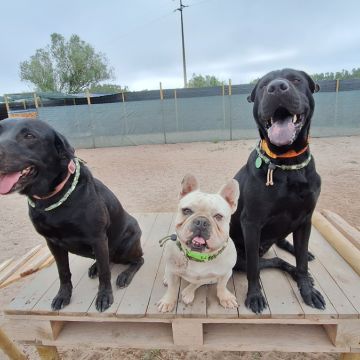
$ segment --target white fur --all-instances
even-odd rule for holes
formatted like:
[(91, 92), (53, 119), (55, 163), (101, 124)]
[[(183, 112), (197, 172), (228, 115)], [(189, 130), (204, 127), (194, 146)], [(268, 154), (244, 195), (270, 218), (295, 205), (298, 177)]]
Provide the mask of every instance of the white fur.
[[(227, 242), (226, 248), (214, 259), (207, 262), (198, 262), (187, 258), (175, 243), (169, 240), (166, 246), (164, 256), (166, 265), (165, 269), (164, 284), (168, 286), (166, 293), (158, 303), (159, 312), (167, 312), (172, 311), (176, 303), (180, 277), (190, 283), (182, 292), (182, 299), (185, 304), (190, 304), (194, 299), (196, 289), (205, 284), (217, 284), (217, 295), (222, 306), (226, 308), (234, 308), (238, 306), (236, 298), (226, 287), (228, 281), (232, 274), (232, 269), (236, 263), (237, 255), (234, 243), (229, 237), (229, 226), (231, 215), (236, 209), (237, 200), (239, 195), (238, 183), (232, 180), (223, 186), (218, 194), (210, 194), (201, 192), (198, 188), (197, 182), (192, 190), (181, 196), (178, 213), (176, 219), (176, 228), (179, 239), (185, 247), (186, 242), (191, 234), (190, 227), (193, 217), (204, 216), (211, 222), (212, 230), (210, 238), (207, 242), (210, 248), (205, 252), (216, 252)], [(184, 216), (182, 212), (183, 208), (191, 208), (194, 213), (189, 216)], [(215, 219), (215, 215), (220, 213), (224, 217), (220, 220)], [(183, 188), (187, 185), (185, 176), (182, 184)], [(192, 183), (194, 183), (194, 177), (190, 177)]]

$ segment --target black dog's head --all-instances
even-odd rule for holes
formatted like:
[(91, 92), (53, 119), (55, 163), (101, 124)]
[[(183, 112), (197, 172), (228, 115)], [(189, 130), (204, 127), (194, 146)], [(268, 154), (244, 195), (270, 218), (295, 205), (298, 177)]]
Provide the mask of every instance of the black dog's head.
[(64, 179), (67, 174), (67, 169), (70, 159), (74, 158), (74, 150), (64, 137), (47, 124), (41, 121), (30, 119), (13, 118), (11, 119), (6, 119), (0, 122), (0, 194), (8, 194), (17, 191), (23, 194), (43, 196), (49, 193)]
[(266, 140), (270, 147), (281, 152), (286, 151), (291, 148), (297, 150), (302, 147), (307, 140), (311, 119), (314, 109), (314, 100), (312, 94), (319, 90), (319, 86), (305, 72), (292, 69), (283, 69), (268, 73), (259, 80), (248, 99), (249, 102), (254, 102), (253, 113), (258, 126), (261, 138)]

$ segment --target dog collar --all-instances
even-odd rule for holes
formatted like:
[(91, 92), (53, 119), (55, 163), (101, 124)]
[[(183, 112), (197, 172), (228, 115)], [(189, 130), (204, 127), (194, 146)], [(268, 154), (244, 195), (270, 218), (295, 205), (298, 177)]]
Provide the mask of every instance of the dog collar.
[[(267, 177), (266, 186), (274, 185), (273, 177), (273, 173), (276, 168), (286, 171), (299, 170), (307, 166), (310, 162), (312, 158), (311, 152), (308, 156), (306, 160), (301, 163), (292, 165), (279, 165), (272, 163), (270, 159), (262, 152), (261, 145), (264, 141), (260, 141), (260, 143), (256, 147), (257, 155), (258, 155), (255, 161), (255, 167), (260, 168), (263, 162), (268, 165)], [(298, 152), (296, 156), (300, 155), (308, 149), (308, 144), (305, 148)]]
[(222, 248), (221, 248), (217, 251), (214, 253), (203, 253), (195, 251), (190, 250), (183, 246), (183, 244), (178, 240), (177, 239), (176, 244), (178, 247), (184, 254), (189, 260), (191, 260), (199, 262), (207, 262), (213, 260), (221, 254), (225, 249), (228, 243), (228, 239), (226, 241)]
[[(45, 208), (44, 211), (50, 211), (62, 205), (72, 193), (76, 187), (79, 179), (80, 173), (80, 162), (78, 158), (73, 159), (75, 160), (71, 160), (68, 166), (68, 172), (67, 176), (56, 188), (54, 192), (47, 196), (42, 198), (34, 196), (35, 199), (40, 199), (42, 200), (47, 199), (53, 196), (62, 190), (64, 186), (72, 174), (75, 172), (75, 175), (72, 184), (68, 190), (60, 200), (53, 204)], [(33, 209), (36, 206), (34, 201), (28, 196), (28, 203)]]

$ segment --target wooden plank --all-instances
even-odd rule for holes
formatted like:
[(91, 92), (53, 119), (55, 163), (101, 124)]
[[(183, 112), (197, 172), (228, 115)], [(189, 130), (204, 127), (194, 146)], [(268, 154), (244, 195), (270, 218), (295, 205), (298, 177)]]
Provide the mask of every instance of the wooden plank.
[(277, 325), (233, 324), (204, 324), (204, 342), (203, 349), (215, 350), (240, 351), (275, 351), (298, 352), (339, 352), (348, 351), (350, 347), (337, 347), (332, 344), (322, 326), (318, 325)]
[(339, 215), (329, 210), (322, 210), (321, 212), (328, 221), (347, 238), (349, 239), (352, 244), (360, 250), (360, 231), (348, 223)]
[[(239, 305), (238, 310), (239, 317), (243, 319), (252, 318), (270, 318), (271, 315), (269, 307), (265, 308), (261, 314), (256, 314), (246, 307), (245, 302), (248, 287), (248, 283), (247, 278), (245, 272), (239, 272), (235, 271), (233, 275), (234, 286), (238, 304)], [(266, 293), (264, 293), (265, 299), (266, 297)], [(262, 276), (260, 273), (260, 278)]]
[(8, 286), (12, 283), (17, 281), (28, 275), (41, 269), (42, 265), (47, 262), (50, 257), (52, 256), (46, 245), (44, 246), (25, 263), (21, 266), (9, 277), (0, 285), (0, 288)]
[[(74, 258), (70, 265), (70, 269), (72, 274), (72, 280), (73, 288), (72, 297), (68, 306), (74, 301), (74, 297), (78, 298), (79, 294), (76, 295), (78, 292), (77, 286), (83, 276), (87, 276), (88, 267), (93, 263), (93, 260), (79, 256), (74, 255), (73, 254)], [(51, 306), (52, 301), (58, 292), (60, 283), (58, 277), (51, 286), (47, 290), (38, 300), (38, 301), (33, 307), (31, 311), (33, 313), (45, 315), (48, 314), (59, 314), (59, 311), (52, 311)]]
[[(309, 269), (312, 275), (316, 279), (322, 290), (326, 295), (328, 300), (327, 304), (330, 302), (334, 308), (339, 317), (344, 319), (349, 318), (358, 318), (358, 313), (344, 294), (338, 285), (330, 275), (326, 269), (323, 265), (318, 259), (316, 252), (315, 254), (315, 260), (309, 262)], [(276, 253), (278, 253), (280, 257), (294, 265), (295, 265), (295, 257), (288, 253), (276, 247)], [(292, 236), (290, 235), (288, 239), (292, 243)], [(310, 238), (310, 243), (312, 242), (312, 238)]]
[[(275, 269), (265, 269), (261, 271), (261, 281), (267, 299), (270, 312), (272, 318), (304, 318), (304, 313), (300, 304), (285, 274), (281, 270)], [(269, 258), (275, 256), (274, 250), (271, 249), (263, 256)]]
[[(326, 307), (322, 310), (311, 307), (305, 304), (302, 298), (296, 282), (294, 280), (288, 273), (286, 275), (291, 286), (302, 308), (306, 318), (317, 319), (322, 319), (326, 318), (335, 319), (339, 317), (337, 312), (332, 304), (327, 294), (324, 290), (318, 280), (322, 281), (321, 277), (319, 278), (312, 272), (310, 267), (309, 271), (314, 280), (314, 285), (317, 290), (320, 291), (324, 298), (326, 303)], [(273, 248), (275, 254), (292, 265), (296, 266), (295, 257), (291, 254), (279, 248)], [(316, 259), (311, 262), (318, 263)]]
[(17, 348), (13, 341), (9, 339), (5, 333), (0, 328), (0, 349), (4, 351), (4, 353), (10, 358), (8, 359), (19, 360), (26, 360), (26, 356)]
[(4, 311), (6, 313), (12, 314), (21, 313), (28, 313), (53, 283), (58, 280), (58, 273), (57, 268), (54, 263), (53, 265), (45, 269), (37, 274), (32, 281), (27, 286), (23, 287), (19, 294), (14, 298)]
[[(88, 316), (103, 317), (114, 316), (126, 292), (126, 288), (121, 289), (117, 288), (116, 284), (116, 280), (119, 274), (126, 269), (129, 265), (118, 264), (114, 264), (111, 269), (111, 277), (113, 285), (113, 291), (114, 301), (111, 307), (101, 313), (97, 310), (95, 305), (95, 301), (93, 301), (87, 312)], [(142, 247), (147, 242), (153, 226), (155, 222), (157, 215), (156, 213), (141, 213), (139, 214), (134, 214), (134, 216), (137, 220), (142, 231), (142, 235), (141, 239)], [(135, 277), (139, 275), (136, 273)]]
[(312, 231), (310, 246), (310, 250), (314, 252), (317, 258), (323, 265), (345, 295), (358, 313), (360, 313), (360, 278), (356, 273), (342, 258), (336, 251), (321, 235), (314, 227)]
[(194, 301), (191, 304), (185, 305), (181, 299), (181, 291), (189, 284), (185, 279), (181, 279), (180, 289), (178, 301), (177, 306), (176, 313), (178, 317), (199, 318), (203, 318), (207, 316), (207, 311), (206, 307), (207, 301), (207, 294), (208, 288), (206, 284), (202, 286), (196, 290)]
[(38, 245), (32, 249), (25, 254), (19, 259), (15, 261), (10, 265), (12, 266), (7, 266), (5, 270), (0, 274), (0, 285), (12, 275), (23, 265), (37, 253), (42, 247), (42, 245)]
[(146, 310), (150, 299), (151, 293), (161, 257), (162, 251), (159, 245), (158, 240), (167, 235), (174, 215), (173, 213), (160, 213), (156, 218), (155, 222), (151, 231), (150, 237), (144, 247), (144, 254), (145, 262), (143, 266), (139, 269), (138, 273), (134, 278), (130, 286), (126, 290), (126, 292), (120, 304), (116, 314), (118, 316), (145, 316)]
[(43, 346), (37, 345), (36, 348), (38, 353), (41, 360), (60, 360), (60, 357), (55, 346)]
[(180, 346), (202, 346), (203, 342), (203, 324), (197, 320), (177, 319), (172, 322), (173, 338), (174, 344)]
[(345, 321), (338, 324), (330, 325), (324, 325), (325, 330), (326, 330), (329, 337), (335, 346), (359, 346), (360, 342), (360, 321)]
[(10, 258), (6, 260), (0, 264), (0, 273), (14, 260), (14, 257), (13, 257), (11, 258)]
[[(148, 306), (146, 312), (146, 316), (151, 317), (155, 317), (166, 318), (173, 317), (176, 312), (176, 305), (172, 312), (164, 313), (159, 312), (158, 309), (157, 303), (162, 297), (166, 293), (166, 288), (163, 283), (165, 271), (166, 260), (163, 255), (164, 255), (164, 248), (160, 249), (162, 251), (160, 263), (155, 279)], [(175, 232), (175, 216), (174, 216), (168, 231), (168, 234), (171, 234)]]
[(360, 250), (358, 249), (322, 215), (315, 211), (312, 218), (312, 222), (316, 228), (323, 236), (336, 250), (351, 267), (360, 275)]
[[(237, 308), (233, 309), (226, 309), (220, 305), (219, 300), (217, 296), (216, 283), (211, 285), (207, 285), (208, 289), (207, 294), (207, 317), (214, 318), (238, 318), (238, 313)], [(232, 276), (228, 282), (227, 287), (231, 293), (235, 295), (235, 291), (234, 284)]]

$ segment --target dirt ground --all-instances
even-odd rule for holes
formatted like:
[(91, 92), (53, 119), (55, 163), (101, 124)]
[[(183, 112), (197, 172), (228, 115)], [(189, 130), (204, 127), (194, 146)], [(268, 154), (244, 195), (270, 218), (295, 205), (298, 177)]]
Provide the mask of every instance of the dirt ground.
[[(86, 161), (93, 174), (105, 183), (118, 197), (129, 212), (150, 212), (175, 211), (177, 204), (177, 197), (181, 180), (185, 173), (192, 173), (199, 179), (201, 188), (205, 191), (217, 191), (225, 180), (232, 177), (245, 163), (250, 152), (255, 144), (255, 140), (241, 140), (232, 142), (175, 144), (78, 150), (77, 155)], [(320, 138), (312, 138), (311, 149), (316, 161), (317, 169), (322, 178), (322, 191), (318, 205), (318, 209), (326, 208), (335, 211), (353, 225), (360, 226), (360, 194), (359, 190), (360, 172), (360, 137)], [(315, 359), (339, 359), (337, 354), (301, 354), (269, 352), (265, 353), (225, 352), (190, 352), (90, 349), (60, 349), (63, 359), (93, 360), (100, 359), (158, 359), (195, 359), (209, 360), (221, 358), (225, 360), (240, 359), (288, 360)], [(37, 244), (43, 242), (42, 238), (36, 234), (27, 216), (26, 199), (18, 195), (0, 197), (1, 216), (0, 221), (0, 262), (12, 256), (18, 257)], [(0, 309), (10, 301), (28, 279), (0, 290)], [(31, 359), (38, 359), (32, 348), (28, 346), (23, 349)], [(0, 359), (4, 356), (0, 351)]]

